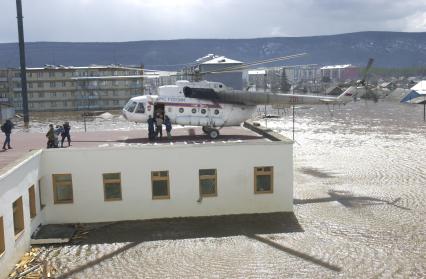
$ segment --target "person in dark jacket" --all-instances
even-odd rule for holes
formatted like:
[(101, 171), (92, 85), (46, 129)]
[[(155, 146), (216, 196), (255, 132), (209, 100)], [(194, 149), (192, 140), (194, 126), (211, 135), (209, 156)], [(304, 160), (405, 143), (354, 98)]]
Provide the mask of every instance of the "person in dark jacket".
[(150, 114), (147, 123), (148, 121), (148, 131), (149, 135), (148, 133), (149, 139), (151, 141), (153, 141), (155, 137), (155, 121), (154, 119)]
[(5, 135), (5, 140), (3, 146), (3, 150), (6, 150), (6, 144), (8, 147), (8, 149), (10, 149), (12, 148), (10, 144), (10, 135), (12, 130), (14, 126), (14, 125), (9, 119), (1, 126), (1, 130)]
[(70, 132), (71, 126), (70, 128), (69, 122), (65, 122), (63, 125), (63, 132), (61, 134), (61, 147), (63, 147), (63, 145), (65, 138), (67, 138), (68, 144), (68, 146), (71, 146), (71, 141)]
[(163, 122), (163, 118), (161, 114), (162, 113), (157, 113), (156, 116), (155, 120), (156, 130), (155, 135), (157, 138), (159, 134), (160, 136), (161, 139), (162, 137), (162, 127), (164, 120)]
[(166, 128), (167, 136), (170, 141), (171, 137), (172, 124), (168, 116), (166, 114), (164, 122)]
[(55, 133), (53, 125), (54, 124), (50, 124), (49, 126), (49, 130), (46, 134), (46, 136), (48, 139), (47, 144), (47, 148), (54, 148), (55, 146)]

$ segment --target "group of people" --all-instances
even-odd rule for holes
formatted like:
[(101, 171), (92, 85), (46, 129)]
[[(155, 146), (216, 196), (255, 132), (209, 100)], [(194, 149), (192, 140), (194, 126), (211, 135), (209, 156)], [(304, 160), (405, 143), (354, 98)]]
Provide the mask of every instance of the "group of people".
[(170, 118), (166, 115), (165, 114), (163, 118), (163, 114), (160, 112), (155, 113), (155, 118), (153, 118), (150, 114), (148, 120), (148, 125), (149, 141), (154, 141), (157, 137), (162, 138), (162, 127), (164, 123), (166, 129), (167, 135), (167, 137), (170, 141), (171, 137), (172, 124), (170, 120)]
[(61, 125), (57, 125), (55, 129), (53, 124), (49, 124), (49, 129), (47, 133), (46, 134), (47, 140), (48, 138), (47, 144), (47, 148), (58, 148), (59, 146), (59, 136), (61, 136), (61, 143), (60, 147), (62, 148), (64, 142), (67, 138), (68, 146), (71, 146), (71, 142), (70, 131), (71, 127), (69, 124), (69, 122), (65, 122), (61, 127)]

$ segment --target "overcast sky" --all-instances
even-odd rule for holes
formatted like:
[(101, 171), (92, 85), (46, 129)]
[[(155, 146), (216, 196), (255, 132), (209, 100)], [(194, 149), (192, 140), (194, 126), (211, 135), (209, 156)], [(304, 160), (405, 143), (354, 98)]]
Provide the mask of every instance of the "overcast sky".
[[(360, 31), (393, 31), (426, 32), (426, 0), (22, 0), (23, 4), (25, 39), (29, 41), (126, 41), (192, 38), (248, 38), (278, 36), (305, 36), (335, 34)], [(17, 42), (16, 0), (0, 0), (0, 42)]]

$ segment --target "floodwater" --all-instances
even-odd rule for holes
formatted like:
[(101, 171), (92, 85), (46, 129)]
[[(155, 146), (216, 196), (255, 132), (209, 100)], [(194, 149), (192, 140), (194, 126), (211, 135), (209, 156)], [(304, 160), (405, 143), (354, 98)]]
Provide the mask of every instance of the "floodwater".
[(23, 119), (15, 120), (16, 128), (23, 131), (34, 132), (48, 132), (48, 124), (61, 125), (67, 120), (72, 127), (72, 131), (94, 131), (117, 130), (129, 131), (127, 130), (146, 128), (145, 124), (130, 122), (125, 119), (121, 114), (121, 111), (110, 111), (99, 115), (83, 117), (83, 112), (38, 112), (30, 113), (30, 119), (29, 128), (24, 128)]
[[(261, 215), (257, 216), (191, 220), (171, 220), (111, 224), (90, 232), (87, 240), (79, 244), (51, 247), (45, 247), (42, 257), (58, 270), (57, 276), (77, 278), (315, 278), (426, 278), (426, 172), (424, 167), (426, 160), (426, 125), (423, 121), (423, 107), (401, 105), (397, 103), (383, 102), (376, 103), (362, 101), (333, 109), (332, 113), (324, 106), (308, 109), (297, 108), (295, 122), (294, 166), (295, 170), (294, 199), (294, 215)], [(281, 119), (268, 119), (267, 125), (292, 138), (291, 110)]]

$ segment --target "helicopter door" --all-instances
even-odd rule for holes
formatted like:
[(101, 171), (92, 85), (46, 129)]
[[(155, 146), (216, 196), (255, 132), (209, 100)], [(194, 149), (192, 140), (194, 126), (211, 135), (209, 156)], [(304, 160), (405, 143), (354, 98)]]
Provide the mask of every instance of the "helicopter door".
[(152, 112), (154, 112), (153, 116), (154, 118), (157, 116), (157, 112), (158, 114), (159, 112), (164, 120), (165, 110), (165, 105), (162, 103), (155, 103), (154, 107), (154, 111)]

